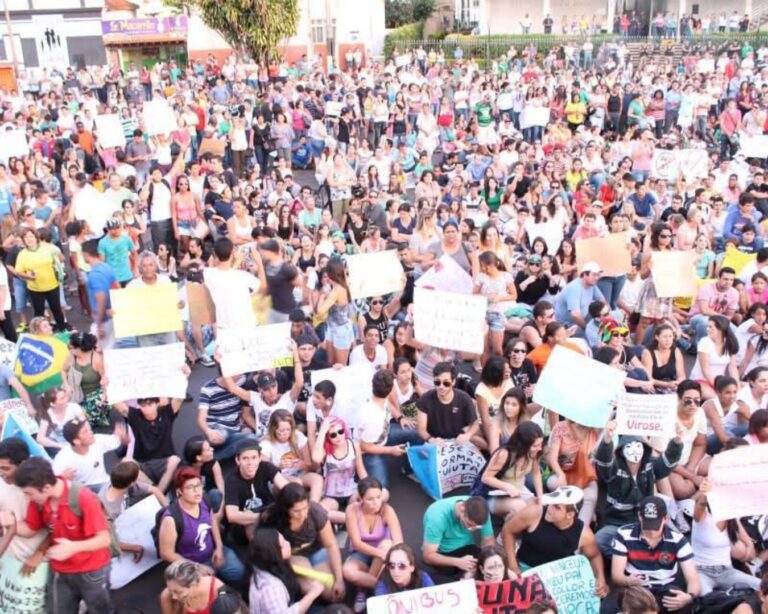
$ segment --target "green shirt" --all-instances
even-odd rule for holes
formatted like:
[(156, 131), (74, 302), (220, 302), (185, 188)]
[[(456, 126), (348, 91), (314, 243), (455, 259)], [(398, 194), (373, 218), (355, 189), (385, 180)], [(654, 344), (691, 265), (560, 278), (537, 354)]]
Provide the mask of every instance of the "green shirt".
[(492, 121), (492, 115), (491, 113), (492, 109), (490, 105), (482, 102), (477, 104), (475, 108), (475, 112), (477, 116), (478, 125), (481, 127), (486, 127), (490, 125)]
[[(463, 547), (475, 544), (473, 533), (464, 527), (456, 514), (456, 504), (469, 498), (468, 496), (457, 496), (439, 500), (430, 505), (426, 511), (423, 519), (425, 544), (438, 545), (439, 553), (450, 553)], [(482, 538), (493, 537), (493, 531), (489, 514), (488, 518), (479, 531)]]

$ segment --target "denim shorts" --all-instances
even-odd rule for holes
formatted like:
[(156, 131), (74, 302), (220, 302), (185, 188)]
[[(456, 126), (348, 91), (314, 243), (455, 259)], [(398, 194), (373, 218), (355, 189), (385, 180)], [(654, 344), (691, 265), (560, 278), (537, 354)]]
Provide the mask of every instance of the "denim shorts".
[(326, 333), (326, 340), (331, 342), (334, 348), (338, 350), (348, 350), (352, 347), (354, 340), (354, 332), (351, 322), (340, 326), (328, 325)]
[(373, 556), (366, 555), (360, 552), (355, 551), (350, 553), (349, 559), (354, 559), (363, 562), (366, 566), (370, 567), (373, 561)]
[[(321, 548), (313, 553), (307, 557), (313, 567), (329, 561), (329, 554), (327, 548)], [(301, 553), (296, 553), (300, 556), (301, 556)]]
[(490, 331), (495, 332), (501, 332), (505, 331), (506, 323), (507, 320), (505, 315), (502, 313), (490, 311), (486, 313), (486, 320), (489, 326)]
[(15, 298), (14, 307), (16, 313), (23, 313), (28, 301), (28, 292), (26, 282), (19, 278), (15, 277), (13, 278), (14, 300)]

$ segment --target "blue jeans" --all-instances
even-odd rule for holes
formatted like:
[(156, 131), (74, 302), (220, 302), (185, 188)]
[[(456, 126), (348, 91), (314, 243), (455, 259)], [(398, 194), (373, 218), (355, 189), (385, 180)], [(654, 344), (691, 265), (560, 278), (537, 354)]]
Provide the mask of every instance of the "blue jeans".
[(618, 276), (605, 276), (600, 278), (597, 284), (599, 289), (605, 298), (611, 310), (617, 309), (617, 302), (623, 287), (626, 281), (626, 275), (622, 275)]
[[(247, 571), (245, 566), (232, 548), (225, 546), (223, 548), (224, 561), (222, 566), (215, 570), (216, 576), (225, 583), (240, 590), (242, 590), (247, 584)], [(213, 567), (210, 561), (208, 564)]]
[(224, 443), (214, 447), (214, 458), (217, 460), (222, 460), (232, 458), (234, 457), (237, 445), (241, 441), (248, 439), (257, 439), (252, 433), (233, 432), (216, 429), (215, 430), (225, 437)]
[(381, 483), (384, 488), (388, 487), (389, 482), (386, 456), (381, 454), (373, 454), (365, 453), (363, 456), (363, 463), (369, 476), (375, 478)]
[(695, 342), (697, 343), (707, 335), (707, 328), (709, 317), (702, 314), (696, 314), (690, 318), (689, 323), (692, 328), (693, 328), (695, 336)]
[[(713, 456), (722, 450), (723, 445), (714, 433), (707, 436), (707, 441), (706, 450), (707, 454)], [(748, 428), (748, 424), (739, 424), (731, 429), (726, 429), (726, 433), (730, 436), (735, 437), (743, 437), (747, 434)]]

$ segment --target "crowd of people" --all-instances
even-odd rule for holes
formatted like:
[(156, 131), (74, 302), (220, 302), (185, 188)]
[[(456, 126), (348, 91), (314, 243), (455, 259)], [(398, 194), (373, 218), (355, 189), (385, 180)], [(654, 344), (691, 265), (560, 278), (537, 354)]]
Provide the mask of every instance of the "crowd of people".
[[(744, 157), (739, 139), (763, 135), (768, 127), (766, 51), (743, 41), (714, 52), (695, 48), (676, 65), (650, 59), (640, 68), (614, 43), (570, 57), (564, 50), (511, 49), (482, 70), (475, 60), (405, 49), (383, 61), (362, 57), (345, 70), (326, 75), (309, 60), (260, 65), (238, 57), (141, 68), (132, 65), (44, 71), (21, 80), (21, 91), (2, 91), (2, 135), (21, 130), (29, 150), (0, 164), (1, 330), (10, 342), (22, 335), (65, 338), (70, 350), (55, 386), (27, 391), (18, 372), (0, 365), (1, 399), (19, 396), (38, 429), (34, 439), (10, 437), (0, 442), (0, 551), (27, 575), (49, 567), (48, 606), (50, 612), (114, 612), (109, 587), (110, 558), (122, 554), (142, 559), (145, 547), (121, 541), (113, 522), (139, 499), (154, 496), (162, 508), (150, 530), (167, 582), (158, 604), (162, 612), (364, 612), (367, 598), (469, 578), (492, 583), (517, 578), (526, 570), (576, 554), (588, 558), (604, 611), (633, 613), (711, 611), (768, 612), (768, 530), (765, 515), (716, 521), (708, 508), (710, 461), (726, 450), (768, 444), (768, 192), (764, 157)], [(626, 392), (676, 396), (676, 435), (670, 439), (617, 435), (613, 416), (597, 430), (534, 402), (536, 384), (558, 346), (624, 372)], [(488, 303), (481, 352), (474, 354), (423, 344), (414, 328), (415, 282), (448, 261)], [(185, 398), (142, 398), (111, 404), (104, 351), (179, 343), (185, 346), (184, 377), (203, 373), (205, 382)], [(432, 502), (417, 522), (390, 489), (400, 474), (410, 475), (409, 445), (474, 447), (487, 458), (469, 493)], [(181, 331), (116, 338), (110, 290), (178, 283)], [(290, 322), (292, 365), (224, 377), (219, 334)], [(345, 259), (391, 250), (403, 266), (398, 292), (353, 300)], [(658, 254), (691, 252), (697, 296), (660, 297), (652, 272)], [(623, 232), (630, 257), (626, 273), (607, 275), (597, 261), (579, 259), (581, 242)], [(708, 168), (698, 175), (661, 176), (653, 158), (671, 150), (705, 150)], [(363, 403), (349, 408), (335, 382), (312, 377), (326, 368), (366, 373), (354, 386), (372, 391)], [(205, 285), (215, 308), (215, 324), (193, 323), (186, 289), (193, 283)], [(102, 144), (97, 117), (116, 113), (126, 146)], [(145, 110), (166, 103), (176, 123), (163, 133)], [(200, 432), (177, 447), (172, 436), (181, 419)], [(423, 522), (423, 543), (407, 543), (412, 523)], [(526, 119), (543, 108), (550, 114), (541, 126)], [(558, 612), (550, 601), (528, 611)]]

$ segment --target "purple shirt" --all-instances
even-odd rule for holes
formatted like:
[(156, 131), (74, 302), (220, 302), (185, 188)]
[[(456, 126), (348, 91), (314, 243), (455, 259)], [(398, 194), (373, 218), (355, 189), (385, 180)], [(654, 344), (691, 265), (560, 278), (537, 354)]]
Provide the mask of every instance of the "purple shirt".
[[(181, 537), (178, 541), (176, 550), (178, 554), (189, 560), (203, 564), (208, 564), (211, 560), (214, 549), (214, 543), (212, 533), (212, 520), (210, 510), (204, 499), (200, 504), (200, 515), (195, 519), (179, 506), (183, 520), (183, 529)], [(170, 510), (166, 510), (165, 516), (170, 516)]]

